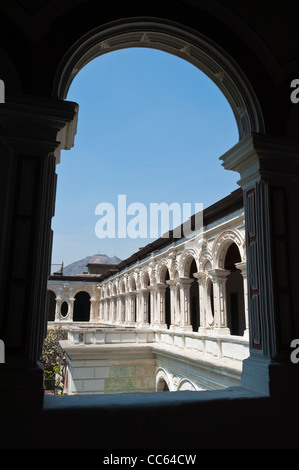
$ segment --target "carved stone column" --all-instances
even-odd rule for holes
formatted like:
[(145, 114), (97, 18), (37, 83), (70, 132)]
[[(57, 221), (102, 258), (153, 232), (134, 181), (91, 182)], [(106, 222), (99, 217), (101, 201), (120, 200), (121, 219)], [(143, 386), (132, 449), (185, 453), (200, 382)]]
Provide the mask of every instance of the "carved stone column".
[(299, 235), (298, 212), (299, 188), (299, 148), (298, 143), (275, 137), (254, 134), (246, 137), (222, 157), (224, 167), (238, 172), (241, 177), (239, 183), (243, 189), (244, 199), (247, 263), (250, 357), (243, 362), (242, 386), (273, 395), (299, 395), (299, 369), (290, 360), (292, 339), (299, 338), (299, 329), (298, 314), (299, 308), (298, 287), (299, 283), (298, 264), (299, 252), (298, 243)]
[(69, 297), (69, 302), (68, 317), (69, 321), (73, 321), (73, 316), (74, 306), (75, 298), (71, 297), (70, 299)]
[(98, 305), (98, 301), (95, 297), (91, 297), (90, 302), (90, 318), (89, 322), (92, 323), (94, 323), (96, 320), (96, 316)]
[(62, 300), (58, 295), (56, 298), (55, 315), (55, 322), (60, 322), (60, 314), (62, 302)]
[(226, 296), (226, 280), (230, 273), (231, 272), (223, 269), (215, 269), (207, 271), (210, 277), (211, 277), (213, 282), (214, 302), (214, 319), (213, 332), (217, 334), (224, 334), (222, 335), (230, 334), (230, 330), (227, 326)]
[(170, 310), (171, 322), (170, 329), (173, 330), (175, 329), (175, 309), (176, 301), (175, 297), (176, 293), (176, 281), (174, 280), (169, 280), (165, 282), (169, 285), (170, 289), (170, 298), (171, 312)]
[(206, 333), (206, 325), (207, 327), (206, 318), (206, 301), (205, 290), (206, 276), (205, 272), (199, 272), (194, 274), (194, 277), (197, 279), (199, 287), (199, 311), (200, 323), (198, 331), (199, 333), (204, 334)]
[(125, 294), (120, 294), (119, 297), (120, 306), (119, 311), (119, 323), (122, 325), (126, 324), (125, 323)]
[(247, 282), (247, 267), (246, 262), (235, 263), (236, 268), (240, 270), (243, 278), (244, 301), (245, 324), (245, 328), (244, 335), (245, 337), (249, 337), (249, 326), (248, 307), (248, 303)]
[(150, 326), (154, 326), (156, 322), (156, 286), (150, 286), (148, 287), (150, 298)]
[(181, 317), (180, 324), (180, 328), (187, 331), (192, 331), (191, 321), (190, 314), (190, 287), (193, 280), (189, 278), (179, 278), (178, 277), (177, 282), (179, 282), (180, 287)]
[(150, 326), (149, 325), (148, 319), (149, 317), (149, 313), (148, 311), (149, 303), (148, 299), (150, 294), (148, 288), (144, 288), (140, 290), (140, 305), (139, 303), (140, 309), (138, 325), (140, 327)]
[(157, 301), (156, 305), (157, 309), (157, 319), (156, 323), (159, 328), (167, 328), (165, 310), (165, 293), (167, 286), (166, 284), (162, 283), (157, 283), (156, 285)]
[(130, 296), (129, 292), (126, 292), (125, 295), (125, 324), (129, 324), (130, 320)]
[(135, 305), (136, 299), (136, 293), (135, 291), (133, 292), (129, 292), (128, 299), (129, 312), (128, 317), (128, 324), (130, 325), (134, 325), (136, 324), (135, 319), (135, 310), (137, 307), (136, 303)]
[(104, 323), (104, 302), (102, 298), (101, 297), (99, 304), (99, 319), (100, 323)]

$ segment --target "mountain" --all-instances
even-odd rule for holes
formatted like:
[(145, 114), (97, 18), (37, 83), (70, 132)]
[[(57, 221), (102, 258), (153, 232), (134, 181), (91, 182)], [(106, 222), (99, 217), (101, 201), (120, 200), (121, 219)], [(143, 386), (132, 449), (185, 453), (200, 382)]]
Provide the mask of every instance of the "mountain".
[(74, 262), (63, 268), (63, 274), (67, 276), (72, 276), (85, 273), (88, 271), (87, 264), (91, 263), (104, 264), (119, 264), (122, 260), (115, 256), (113, 257), (109, 257), (104, 254), (96, 254), (98, 255), (89, 256), (78, 261)]

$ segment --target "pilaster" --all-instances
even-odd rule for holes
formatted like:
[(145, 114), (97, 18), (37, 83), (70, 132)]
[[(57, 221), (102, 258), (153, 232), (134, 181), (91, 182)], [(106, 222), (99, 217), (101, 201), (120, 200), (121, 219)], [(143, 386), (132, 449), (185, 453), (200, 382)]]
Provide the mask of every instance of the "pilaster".
[(0, 284), (1, 288), (0, 303), (0, 338), (5, 342), (6, 362), (0, 369), (1, 376), (0, 385), (1, 401), (5, 401), (3, 394), (17, 393), (16, 405), (22, 394), (22, 407), (26, 408), (24, 401), (31, 401), (32, 411), (41, 405), (43, 397), (43, 378), (38, 364), (46, 331), (47, 322), (45, 305), (48, 277), (50, 272), (52, 236), (51, 227), (51, 220), (54, 214), (56, 183), (55, 167), (60, 157), (60, 150), (70, 148), (73, 144), (76, 127), (78, 106), (74, 103), (31, 97), (16, 98), (0, 106), (0, 159), (6, 178), (1, 178), (0, 207), (2, 229), (0, 235)]
[(246, 232), (248, 312), (249, 322), (250, 356), (243, 364), (242, 383), (245, 387), (272, 395), (283, 394), (299, 394), (299, 370), (290, 360), (291, 351), (290, 346), (293, 339), (299, 337), (299, 332), (297, 287), (299, 283), (297, 264), (299, 254), (298, 245), (299, 234), (298, 213), (299, 187), (299, 147), (297, 142), (275, 137), (254, 134), (247, 136), (221, 158), (226, 169), (237, 171), (241, 176), (239, 184), (243, 188)]

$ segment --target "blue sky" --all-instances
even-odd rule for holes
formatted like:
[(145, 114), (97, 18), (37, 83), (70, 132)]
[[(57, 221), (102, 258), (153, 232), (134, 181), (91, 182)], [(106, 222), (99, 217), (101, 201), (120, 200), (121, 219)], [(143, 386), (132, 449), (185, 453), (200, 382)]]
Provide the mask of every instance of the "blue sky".
[(174, 56), (160, 51), (140, 48), (122, 50), (105, 54), (90, 63), (81, 70), (72, 83), (67, 99), (79, 103), (78, 128), (74, 146), (70, 151), (61, 151), (61, 162), (57, 167), (58, 178), (55, 215), (52, 222), (54, 234), (52, 257), (52, 263), (61, 263), (65, 265), (90, 255), (100, 253), (125, 259), (152, 239), (127, 239), (110, 238), (100, 239), (96, 236), (95, 227), (100, 216), (95, 214), (96, 206), (104, 201), (113, 204), (117, 213), (118, 195), (126, 195), (128, 205), (135, 202), (143, 203), (149, 210), (149, 203), (203, 203), (204, 209), (237, 188), (238, 174), (224, 170), (218, 158), (238, 141), (238, 131), (232, 111), (227, 101), (213, 82), (190, 63)]

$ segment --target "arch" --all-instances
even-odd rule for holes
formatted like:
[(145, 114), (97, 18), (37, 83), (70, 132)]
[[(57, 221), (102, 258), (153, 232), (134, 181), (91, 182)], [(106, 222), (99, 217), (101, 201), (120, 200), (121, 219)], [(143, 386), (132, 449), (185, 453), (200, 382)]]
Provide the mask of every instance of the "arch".
[(232, 335), (243, 336), (246, 326), (245, 312), (244, 295), (244, 283), (242, 275), (239, 269), (238, 270), (235, 264), (241, 262), (241, 257), (237, 244), (233, 243), (228, 246), (224, 262), (224, 269), (231, 272), (230, 273), (226, 280), (226, 311), (228, 326)]
[(92, 288), (87, 286), (82, 285), (78, 285), (80, 286), (74, 288), (72, 291), (72, 295), (74, 298), (76, 294), (80, 292), (84, 292), (88, 294), (91, 298), (92, 296)]
[(151, 282), (149, 273), (147, 269), (141, 272), (141, 288), (149, 290), (144, 294), (145, 296), (144, 301), (146, 302), (147, 318), (147, 323), (151, 325), (151, 294), (149, 289), (150, 285)]
[(180, 24), (166, 20), (142, 18), (129, 18), (112, 22), (94, 29), (86, 34), (69, 49), (58, 66), (53, 86), (52, 96), (56, 99), (65, 99), (70, 86), (74, 78), (81, 69), (92, 60), (108, 52), (131, 47), (144, 47), (156, 49), (175, 55), (189, 62), (206, 74), (218, 87), (226, 98), (232, 109), (238, 128), (240, 140), (249, 133), (265, 133), (265, 128), (261, 108), (254, 92), (248, 80), (239, 67), (233, 60), (218, 44), (214, 44), (207, 38), (198, 32), (185, 28)]
[(177, 391), (197, 391), (198, 389), (198, 388), (191, 380), (184, 378), (182, 378), (178, 386)]
[[(198, 260), (198, 271), (201, 272), (205, 271), (208, 269), (212, 269), (213, 265), (213, 258), (212, 254), (205, 244), (204, 244), (200, 253)], [(210, 267), (208, 268), (206, 268), (208, 261), (210, 265)]]
[(115, 296), (117, 295), (117, 289), (118, 291), (117, 287), (117, 283), (115, 282), (113, 282), (112, 287), (112, 295)]
[(175, 294), (175, 321), (176, 325), (179, 325), (181, 321), (181, 310), (180, 285), (178, 284), (176, 285)]
[(90, 318), (90, 296), (87, 292), (83, 291), (80, 291), (74, 296), (75, 300), (74, 305), (73, 318), (73, 322), (80, 321), (88, 322)]
[(125, 292), (125, 283), (123, 279), (120, 279), (119, 284), (119, 292), (120, 294), (124, 294)]
[(214, 242), (212, 250), (213, 263), (215, 268), (224, 268), (225, 258), (228, 249), (231, 244), (234, 243), (236, 244), (238, 248), (240, 253), (241, 261), (246, 261), (245, 250), (245, 238), (239, 230), (235, 229), (236, 230), (227, 230), (223, 232), (218, 236)]
[(48, 321), (55, 321), (56, 300), (56, 295), (54, 291), (48, 289), (47, 294), (47, 317)]
[(141, 272), (141, 288), (147, 288), (150, 284), (150, 277), (149, 273), (147, 269), (146, 269)]
[(188, 264), (189, 270), (187, 273), (189, 278), (193, 280), (190, 286), (190, 323), (194, 332), (198, 331), (200, 324), (200, 318), (199, 311), (200, 313), (199, 298), (199, 285), (197, 279), (193, 277), (193, 274), (198, 272), (197, 269), (198, 269), (197, 264), (195, 258), (189, 259)]
[(199, 263), (198, 265), (199, 256), (198, 251), (194, 248), (190, 248), (192, 249), (185, 250), (182, 254), (180, 260), (180, 269), (181, 277), (189, 277), (190, 269), (191, 265), (193, 261), (194, 260), (196, 264), (196, 269), (195, 273), (199, 271)]
[(207, 321), (210, 327), (211, 326), (212, 326), (214, 322), (214, 291), (213, 282), (211, 278), (207, 276), (206, 286), (207, 300), (206, 311)]
[(159, 368), (156, 372), (156, 391), (172, 391), (171, 382), (171, 381), (168, 374), (163, 368)]
[(156, 273), (157, 282), (160, 283), (166, 282), (165, 281), (165, 279), (167, 271), (169, 272), (169, 277), (170, 279), (170, 274), (169, 263), (167, 258), (163, 258), (158, 264), (157, 266)]
[(170, 286), (168, 282), (169, 280), (170, 282), (170, 273), (168, 267), (165, 272), (165, 275), (164, 280), (167, 286), (165, 292), (165, 322), (167, 326), (168, 330), (170, 328), (171, 324), (171, 307), (172, 309), (171, 303), (171, 299)]
[(132, 274), (129, 278), (129, 291), (134, 292), (136, 291), (136, 282), (134, 274)]

